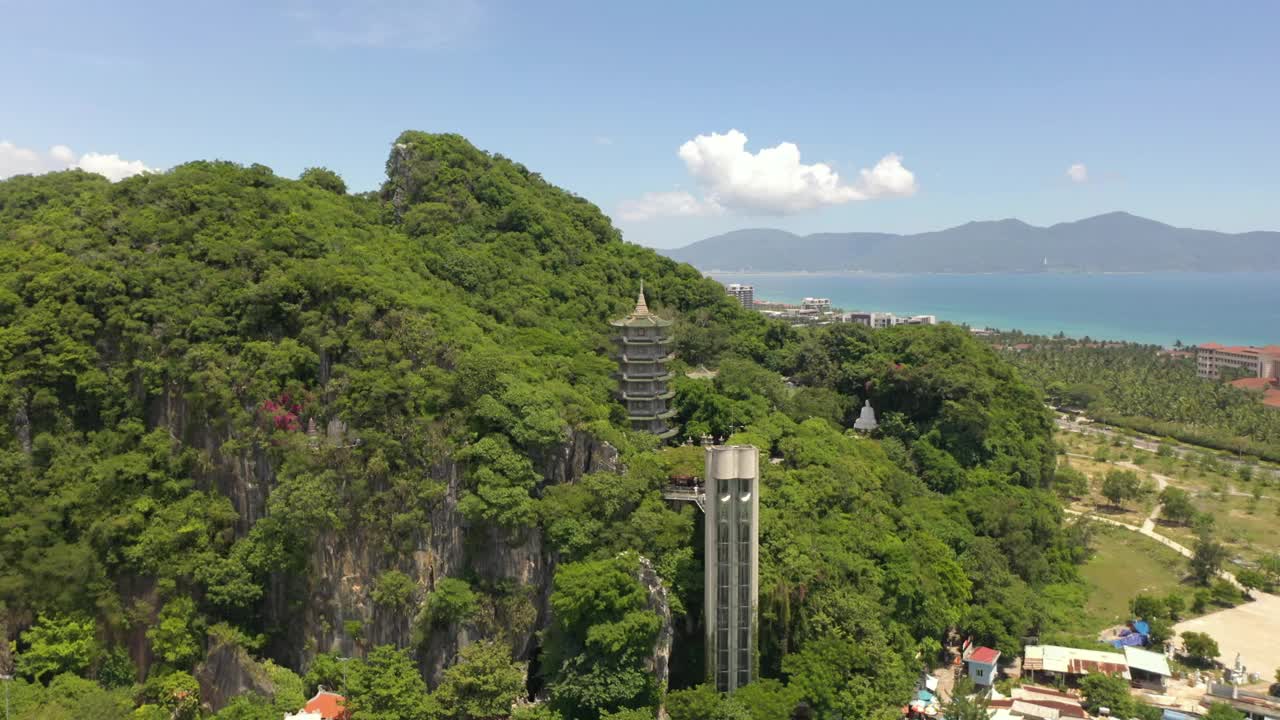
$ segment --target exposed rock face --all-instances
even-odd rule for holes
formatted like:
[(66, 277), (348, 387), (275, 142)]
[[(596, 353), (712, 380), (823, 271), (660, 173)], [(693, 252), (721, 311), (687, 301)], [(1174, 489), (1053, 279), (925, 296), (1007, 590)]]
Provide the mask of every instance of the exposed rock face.
[[(472, 575), (484, 585), (513, 588), (512, 595), (493, 602), (477, 623), (457, 623), (434, 629), (416, 652), (421, 670), (433, 686), (462, 647), (483, 638), (494, 637), (508, 641), (516, 657), (528, 660), (536, 645), (536, 632), (545, 623), (554, 563), (537, 529), (514, 532), (492, 527), (472, 527), (458, 510), (464, 468), (449, 459), (430, 469), (432, 477), (445, 484), (446, 494), (431, 510), (429, 526), (418, 536), (413, 552), (389, 557), (382, 542), (357, 531), (325, 534), (313, 549), (308, 576), (308, 598), (298, 618), (281, 617), (291, 628), (289, 641), (274, 650), (294, 667), (305, 667), (316, 653), (332, 652), (355, 657), (380, 644), (412, 646), (415, 604), (406, 608), (386, 608), (374, 602), (370, 593), (380, 574), (393, 569), (404, 573), (416, 582), (419, 600), (443, 578)], [(612, 446), (585, 433), (573, 432), (563, 445), (539, 459), (545, 483), (576, 482), (585, 473), (618, 470), (618, 453)]]
[(0, 614), (0, 675), (12, 675), (13, 671), (12, 656), (11, 658), (8, 630), (8, 619)]
[(660, 616), (661, 622), (660, 630), (654, 646), (652, 655), (646, 659), (646, 670), (653, 675), (657, 681), (660, 692), (666, 692), (669, 674), (669, 664), (673, 638), (673, 623), (666, 589), (649, 560), (641, 556), (637, 578), (648, 591), (648, 599), (647, 608)]
[(236, 696), (252, 692), (268, 698), (274, 698), (276, 688), (260, 664), (256, 663), (242, 647), (212, 640), (205, 659), (196, 669), (195, 676), (200, 685), (201, 699), (214, 713), (220, 710)]
[[(428, 471), (430, 476), (445, 485), (445, 495), (431, 508), (429, 520), (407, 552), (389, 553), (383, 539), (354, 526), (323, 534), (312, 549), (308, 571), (303, 578), (275, 578), (261, 609), (272, 623), (286, 630), (266, 652), (294, 669), (304, 669), (318, 652), (335, 652), (344, 656), (359, 656), (376, 645), (412, 646), (416, 605), (442, 578), (473, 575), (485, 585), (514, 588), (519, 592), (489, 607), (485, 622), (436, 628), (417, 651), (420, 668), (433, 686), (461, 648), (485, 636), (506, 639), (517, 657), (528, 660), (536, 645), (536, 631), (545, 624), (554, 562), (536, 528), (517, 533), (489, 527), (471, 527), (457, 508), (463, 492), (464, 467), (446, 456)], [(226, 422), (199, 420), (177, 384), (150, 400), (147, 419), (152, 426), (166, 428), (172, 437), (203, 452), (208, 461), (195, 470), (197, 484), (227, 496), (237, 511), (236, 533), (242, 537), (263, 517), (276, 474), (268, 451), (230, 436)], [(546, 484), (573, 483), (589, 472), (619, 472), (618, 450), (585, 432), (572, 431), (562, 444), (533, 459)], [(405, 573), (418, 585), (414, 603), (402, 609), (377, 606), (370, 594), (380, 574), (393, 569)], [(354, 442), (352, 432), (340, 419), (330, 418), (323, 426), (324, 442), (339, 446)], [(135, 660), (145, 674), (150, 658), (143, 637), (129, 643)], [(226, 667), (233, 685), (239, 676), (230, 665), (213, 663), (213, 674)], [(128, 596), (144, 598), (144, 588), (121, 589)], [(289, 601), (304, 598), (300, 606)]]
[(25, 400), (21, 400), (16, 405), (13, 420), (13, 428), (15, 436), (23, 453), (29, 456), (32, 452), (32, 446), (30, 420), (26, 408)]
[(419, 185), (409, 170), (412, 152), (408, 144), (396, 143), (393, 147), (387, 163), (387, 174), (395, 188), (390, 199), (395, 210), (398, 218), (402, 217), (405, 209), (411, 199), (417, 192)]

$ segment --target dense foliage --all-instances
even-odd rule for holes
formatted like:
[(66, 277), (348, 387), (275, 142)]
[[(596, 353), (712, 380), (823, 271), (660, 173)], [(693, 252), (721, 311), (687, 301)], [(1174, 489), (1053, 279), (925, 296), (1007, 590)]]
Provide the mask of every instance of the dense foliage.
[[(513, 162), (478, 151), (458, 136), (406, 133), (397, 140), (381, 193), (353, 197), (332, 171), (312, 168), (294, 182), (261, 167), (200, 161), (114, 183), (77, 171), (0, 182), (0, 468), (0, 605), (32, 703), (138, 704), (174, 718), (200, 713), (201, 676), (213, 634), (304, 674), (307, 694), (320, 685), (345, 691), (358, 718), (496, 717), (532, 687), (550, 701), (516, 716), (592, 718), (643, 715), (664, 697), (650, 670), (661, 622), (641, 567), (651, 562), (676, 620), (671, 672), (673, 717), (711, 707), (714, 717), (778, 717), (803, 701), (821, 716), (888, 717), (902, 703), (920, 666), (934, 663), (951, 630), (1015, 655), (1021, 637), (1053, 629), (1081, 592), (1073, 569), (1085, 547), (1050, 493), (1053, 460), (1048, 413), (1009, 365), (956, 327), (904, 327), (875, 332), (851, 325), (800, 332), (741, 309), (693, 269), (624, 242), (600, 211)], [(696, 509), (666, 504), (659, 491), (669, 476), (699, 471), (697, 448), (659, 449), (652, 437), (632, 433), (614, 396), (608, 320), (628, 312), (642, 277), (652, 306), (675, 319), (677, 370), (702, 364), (720, 370), (714, 380), (679, 377), (675, 382), (680, 438), (710, 433), (764, 448), (761, 535), (760, 681), (728, 702), (702, 686), (700, 537)], [(538, 588), (479, 572), (493, 547), (532, 544), (556, 573)], [(254, 661), (278, 676), (275, 697), (245, 695), (220, 709), (219, 718), (264, 717), (297, 698), (304, 681), (278, 665)], [(585, 439), (610, 442), (620, 453), (617, 472), (566, 473), (564, 462)], [(881, 413), (882, 430), (870, 439), (845, 430), (866, 399)], [(339, 541), (360, 547), (354, 582), (331, 568)], [(430, 537), (465, 546), (461, 564), (436, 569)], [(317, 602), (345, 603), (341, 622), (308, 614)], [(447, 666), (428, 690), (434, 662)], [(456, 651), (460, 638), (488, 639)]]
[(1261, 404), (1257, 393), (1239, 389), (1222, 382), (1198, 378), (1194, 359), (1159, 353), (1155, 346), (1120, 343), (1098, 343), (1011, 334), (995, 337), (996, 344), (1022, 347), (1005, 355), (1031, 381), (1037, 383), (1051, 401), (1088, 410), (1091, 415), (1106, 422), (1162, 436), (1170, 436), (1204, 446), (1280, 460), (1280, 412)]

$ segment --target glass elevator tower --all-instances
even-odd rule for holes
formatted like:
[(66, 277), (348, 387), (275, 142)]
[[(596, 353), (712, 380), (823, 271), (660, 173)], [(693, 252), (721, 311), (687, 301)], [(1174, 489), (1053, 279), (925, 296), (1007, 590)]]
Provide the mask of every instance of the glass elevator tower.
[(707, 446), (705, 458), (705, 608), (708, 679), (722, 692), (728, 692), (749, 683), (757, 674), (758, 536), (758, 450), (753, 446)]

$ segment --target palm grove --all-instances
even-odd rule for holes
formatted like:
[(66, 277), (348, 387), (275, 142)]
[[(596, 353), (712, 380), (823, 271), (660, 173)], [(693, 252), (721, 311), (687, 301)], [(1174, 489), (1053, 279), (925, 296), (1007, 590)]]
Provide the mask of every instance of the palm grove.
[[(17, 716), (278, 718), (320, 685), (344, 692), (357, 718), (641, 718), (663, 702), (673, 717), (785, 718), (803, 701), (820, 717), (890, 717), (952, 629), (1014, 655), (1023, 636), (1052, 631), (1079, 601), (1086, 532), (1065, 523), (1054, 493), (1050, 416), (1008, 363), (955, 327), (793, 329), (739, 309), (695, 270), (625, 242), (599, 210), (512, 161), (479, 151), (458, 136), (405, 132), (394, 145), (381, 192), (352, 196), (334, 173), (318, 168), (289, 181), (263, 167), (201, 161), (115, 183), (77, 171), (0, 182), (0, 407), (6, 422), (0, 453), (0, 616), (18, 678), (11, 688)], [(677, 371), (702, 364), (721, 370), (714, 380), (676, 377), (679, 438), (710, 433), (757, 445), (781, 463), (762, 463), (760, 681), (724, 699), (702, 684), (700, 534), (695, 509), (665, 504), (658, 489), (697, 458), (630, 431), (614, 394), (608, 318), (624, 315), (642, 278), (653, 306), (676, 320)], [(664, 621), (644, 580), (646, 565), (662, 581), (673, 621), (669, 689), (654, 679), (654, 647)], [(865, 398), (882, 412), (882, 430), (874, 442), (846, 432)]]

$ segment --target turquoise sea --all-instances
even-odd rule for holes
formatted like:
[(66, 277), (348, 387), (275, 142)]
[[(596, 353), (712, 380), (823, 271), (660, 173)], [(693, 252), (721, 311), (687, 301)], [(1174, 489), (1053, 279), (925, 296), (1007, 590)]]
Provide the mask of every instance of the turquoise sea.
[(1065, 333), (1069, 336), (1134, 341), (1171, 346), (1176, 339), (1188, 344), (1214, 341), (1226, 344), (1280, 344), (1280, 273), (1022, 274), (947, 275), (943, 274), (795, 273), (748, 274), (718, 273), (711, 275), (720, 282), (753, 284), (756, 298), (795, 303), (808, 296), (830, 298), (832, 304), (847, 310), (888, 311), (898, 314), (932, 314), (943, 320), (978, 327), (1013, 329), (1040, 334)]

